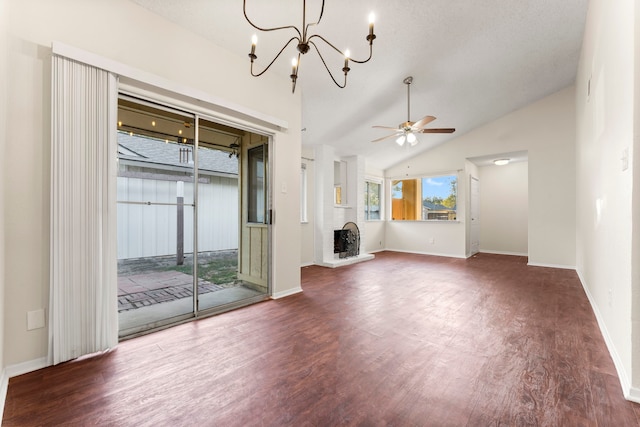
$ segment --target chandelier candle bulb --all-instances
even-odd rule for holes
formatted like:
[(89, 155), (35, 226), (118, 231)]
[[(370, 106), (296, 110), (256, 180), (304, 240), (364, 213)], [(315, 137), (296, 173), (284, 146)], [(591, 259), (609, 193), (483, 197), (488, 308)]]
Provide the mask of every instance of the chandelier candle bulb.
[(375, 15), (372, 11), (369, 15), (369, 36), (372, 37), (374, 36), (374, 29)]
[(348, 49), (345, 51), (345, 55), (344, 68), (348, 68), (348, 64), (350, 55), (350, 51)]
[(252, 37), (251, 41), (252, 43), (251, 50), (251, 54), (254, 56), (257, 43), (257, 35), (254, 34)]

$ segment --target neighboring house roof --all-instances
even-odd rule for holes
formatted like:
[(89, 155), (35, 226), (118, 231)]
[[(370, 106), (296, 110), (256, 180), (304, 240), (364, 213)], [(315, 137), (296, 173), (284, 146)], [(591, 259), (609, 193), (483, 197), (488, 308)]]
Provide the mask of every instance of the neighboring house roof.
[[(181, 162), (180, 149), (194, 149), (191, 145), (168, 142), (137, 135), (131, 135), (125, 132), (118, 132), (117, 137), (119, 158), (121, 159), (154, 164), (159, 165), (167, 165), (180, 168), (191, 169), (192, 163)], [(198, 159), (200, 170), (214, 172), (238, 175), (238, 161), (235, 157), (230, 158), (228, 152), (203, 148), (198, 148)], [(193, 159), (190, 154), (189, 160)]]
[(456, 209), (456, 205), (452, 208), (447, 207), (441, 204), (429, 202), (430, 201), (424, 201), (423, 199), (423, 208), (425, 208), (428, 210), (440, 211), (445, 210), (445, 211), (454, 210)]

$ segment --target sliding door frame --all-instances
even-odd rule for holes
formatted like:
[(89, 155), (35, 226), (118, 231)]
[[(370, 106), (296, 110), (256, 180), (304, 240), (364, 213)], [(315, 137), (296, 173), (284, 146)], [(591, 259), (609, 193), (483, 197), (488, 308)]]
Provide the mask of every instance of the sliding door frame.
[[(198, 210), (199, 201), (198, 197), (199, 169), (198, 155), (200, 140), (199, 135), (200, 119), (231, 127), (267, 138), (266, 144), (268, 152), (267, 157), (271, 159), (273, 149), (273, 134), (260, 129), (216, 116), (213, 112), (179, 100), (177, 95), (173, 103), (171, 97), (163, 96), (153, 96), (153, 93), (145, 90), (136, 90), (135, 86), (131, 86), (120, 83), (117, 97), (173, 113), (177, 112), (193, 118), (194, 122), (193, 169), (193, 268), (193, 299), (192, 312), (152, 322), (150, 327), (143, 326), (132, 328), (128, 331), (119, 331), (121, 340), (131, 338), (163, 329), (185, 322), (218, 314), (236, 308), (262, 301), (270, 298), (272, 294), (272, 278), (273, 274), (272, 257), (272, 220), (271, 216), (273, 195), (272, 191), (273, 169), (271, 160), (267, 164), (265, 170), (265, 176), (267, 183), (265, 191), (266, 212), (268, 216), (267, 227), (267, 290), (265, 294), (200, 310), (199, 303), (198, 276)], [(239, 201), (240, 207), (238, 215), (242, 216), (242, 186), (247, 184), (243, 182), (241, 166), (238, 175)], [(239, 218), (238, 236), (240, 245), (241, 236), (242, 218)], [(240, 153), (247, 151), (240, 149)]]

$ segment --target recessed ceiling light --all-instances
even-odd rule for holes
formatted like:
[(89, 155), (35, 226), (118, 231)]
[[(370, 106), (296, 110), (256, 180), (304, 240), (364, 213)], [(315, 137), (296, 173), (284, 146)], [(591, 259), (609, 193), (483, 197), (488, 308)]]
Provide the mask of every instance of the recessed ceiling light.
[(496, 159), (495, 161), (494, 159), (494, 164), (500, 166), (508, 164), (510, 161), (510, 159)]

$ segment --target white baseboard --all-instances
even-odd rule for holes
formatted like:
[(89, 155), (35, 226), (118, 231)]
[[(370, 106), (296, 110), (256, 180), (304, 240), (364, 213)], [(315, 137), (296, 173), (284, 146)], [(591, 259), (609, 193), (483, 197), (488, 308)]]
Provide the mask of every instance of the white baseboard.
[(314, 265), (316, 264), (313, 262), (307, 262), (309, 263), (305, 263), (301, 264), (301, 268), (302, 268)]
[(462, 255), (458, 255), (442, 253), (431, 252), (417, 251), (413, 251), (398, 249), (389, 248), (384, 250), (389, 251), (403, 253), (407, 253), (423, 255), (427, 255), (443, 257), (466, 259), (466, 256)]
[(297, 287), (297, 288), (290, 289), (285, 291), (279, 292), (272, 294), (271, 299), (278, 299), (293, 295), (299, 293), (303, 292), (302, 288), (301, 287)]
[(580, 281), (590, 303), (592, 309), (596, 317), (599, 328), (603, 336), (605, 343), (613, 361), (620, 381), (623, 394), (626, 399), (640, 404), (640, 389), (631, 387), (631, 383), (625, 370), (621, 358), (617, 352), (602, 316), (592, 296), (580, 271), (576, 269)]
[(38, 370), (44, 368), (48, 366), (46, 357), (42, 357), (40, 358), (8, 366), (5, 369), (7, 377), (10, 378), (20, 375)]
[(635, 387), (630, 387), (629, 392), (628, 394), (625, 394), (625, 398), (630, 401), (637, 403), (640, 403), (640, 389), (639, 389)]
[(479, 251), (480, 253), (493, 254), (499, 255), (520, 256), (528, 256), (528, 253), (524, 252), (518, 252), (500, 251), (488, 250), (484, 249), (480, 249)]
[(388, 250), (385, 248), (381, 248), (379, 249), (378, 249), (367, 251), (367, 253), (374, 253), (386, 251)]
[(3, 369), (0, 376), (0, 422), (2, 421), (4, 408), (7, 394), (8, 386), (8, 377), (6, 374), (6, 369)]
[(528, 262), (527, 266), (541, 267), (552, 268), (563, 269), (576, 270), (575, 266), (564, 265), (552, 264), (538, 263), (532, 262)]
[(1, 423), (8, 389), (8, 382), (10, 378), (44, 368), (48, 366), (46, 357), (36, 359), (8, 366), (3, 370), (0, 376), (0, 421)]

